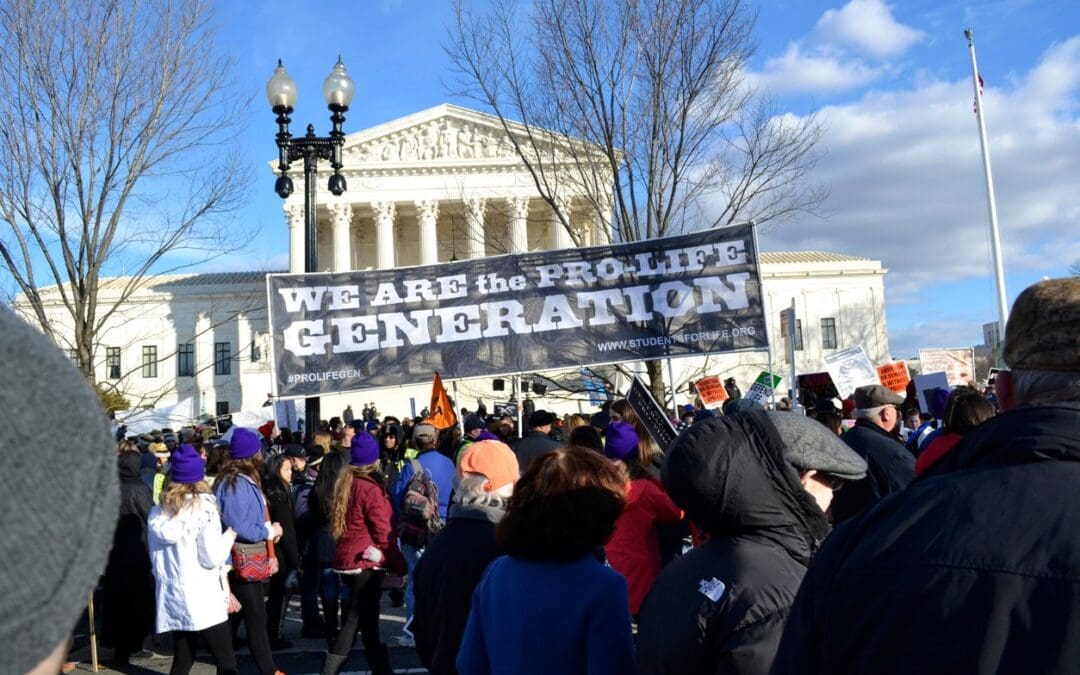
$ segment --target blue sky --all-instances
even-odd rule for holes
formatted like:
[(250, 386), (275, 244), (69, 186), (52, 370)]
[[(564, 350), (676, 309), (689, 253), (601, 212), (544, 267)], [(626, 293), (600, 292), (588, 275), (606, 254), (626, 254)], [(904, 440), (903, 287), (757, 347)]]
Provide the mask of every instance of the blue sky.
[[(757, 52), (748, 75), (755, 84), (772, 92), (787, 115), (803, 115), (815, 109), (827, 126), (817, 175), (832, 191), (820, 215), (773, 225), (763, 235), (764, 250), (822, 249), (880, 259), (887, 268), (886, 295), (891, 349), (896, 358), (912, 357), (920, 346), (966, 346), (982, 342), (981, 324), (996, 319), (985, 191), (964, 28), (974, 29), (984, 96), (1010, 302), (1027, 285), (1045, 276), (1063, 276), (1080, 257), (1080, 7), (1074, 0), (1000, 0), (985, 2), (851, 0), (845, 3), (766, 0), (758, 4)], [(219, 263), (237, 269), (287, 267), (287, 231), (267, 163), (275, 157), (274, 121), (262, 93), (278, 57), (283, 59), (301, 91), (293, 123), (299, 130), (310, 121), (322, 135), (330, 128), (320, 84), (340, 52), (358, 88), (345, 126), (349, 133), (445, 102), (473, 105), (449, 96), (444, 82), (451, 78), (442, 48), (450, 4), (443, 0), (369, 0), (357, 2), (269, 2), (222, 2), (218, 14), (224, 44), (236, 59), (238, 84), (252, 94), (251, 106), (239, 148), (256, 175), (247, 206), (236, 216), (261, 230), (246, 252)]]

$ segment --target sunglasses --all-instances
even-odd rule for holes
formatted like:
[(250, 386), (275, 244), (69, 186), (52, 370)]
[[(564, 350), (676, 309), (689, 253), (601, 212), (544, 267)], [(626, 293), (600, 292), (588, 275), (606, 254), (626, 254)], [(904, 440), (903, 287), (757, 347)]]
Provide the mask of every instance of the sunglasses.
[(844, 485), (846, 481), (844, 479), (828, 474), (819, 472), (814, 475), (814, 479), (826, 486), (832, 491), (835, 492), (839, 491)]

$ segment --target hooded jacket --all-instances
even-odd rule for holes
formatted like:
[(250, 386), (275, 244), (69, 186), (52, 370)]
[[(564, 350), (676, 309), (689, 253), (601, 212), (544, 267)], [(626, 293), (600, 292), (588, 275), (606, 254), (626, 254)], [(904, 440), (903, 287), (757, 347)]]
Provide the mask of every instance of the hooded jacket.
[(1076, 673), (1080, 659), (1080, 458), (1080, 403), (1019, 408), (985, 421), (906, 490), (881, 501), (877, 506), (837, 528), (811, 566), (792, 611), (773, 669), (773, 673), (998, 673)]
[(223, 533), (215, 499), (208, 494), (190, 500), (175, 516), (170, 516), (158, 505), (152, 509), (149, 521), (149, 544), (156, 589), (156, 632), (178, 631), (197, 631), (222, 623), (228, 619), (229, 586), (226, 575), (235, 534)]
[(772, 661), (786, 618), (808, 564), (829, 529), (825, 515), (801, 485), (798, 472), (784, 458), (785, 444), (763, 410), (710, 419), (690, 426), (669, 449), (662, 473), (664, 484), (674, 501), (685, 509), (689, 518), (711, 535), (709, 541), (668, 565), (657, 577), (639, 615), (638, 674), (766, 673)]

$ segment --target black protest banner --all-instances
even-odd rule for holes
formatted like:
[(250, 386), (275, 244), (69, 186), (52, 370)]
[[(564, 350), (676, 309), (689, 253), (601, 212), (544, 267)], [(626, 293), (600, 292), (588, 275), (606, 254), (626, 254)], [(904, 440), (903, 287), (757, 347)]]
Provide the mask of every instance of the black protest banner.
[(448, 380), (765, 347), (765, 334), (758, 257), (748, 225), (625, 244), (526, 253), (406, 268), (303, 275), (283, 274), (267, 275), (270, 327), (274, 342), (275, 396), (291, 398), (429, 382), (435, 370)]
[(667, 447), (675, 440), (677, 433), (667, 414), (655, 399), (649, 389), (635, 376), (626, 400), (637, 416), (642, 425), (661, 449), (666, 452)]

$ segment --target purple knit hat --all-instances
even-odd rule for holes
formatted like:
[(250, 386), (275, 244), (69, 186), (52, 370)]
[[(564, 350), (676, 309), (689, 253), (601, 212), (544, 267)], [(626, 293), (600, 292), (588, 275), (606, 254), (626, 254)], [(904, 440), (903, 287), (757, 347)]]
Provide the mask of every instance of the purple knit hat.
[(630, 424), (620, 421), (614, 421), (608, 425), (605, 435), (604, 453), (608, 458), (623, 460), (637, 452), (640, 439)]
[(202, 481), (205, 477), (205, 465), (199, 453), (190, 444), (182, 444), (174, 451), (171, 461), (171, 482), (190, 484)]
[(257, 432), (246, 428), (240, 427), (234, 429), (229, 446), (229, 454), (232, 459), (237, 460), (249, 458), (259, 453), (262, 449), (262, 443), (260, 435)]
[(354, 466), (364, 466), (369, 465), (377, 461), (379, 457), (379, 451), (378, 446), (374, 438), (369, 433), (365, 432), (356, 434), (351, 441), (350, 454), (350, 464)]

